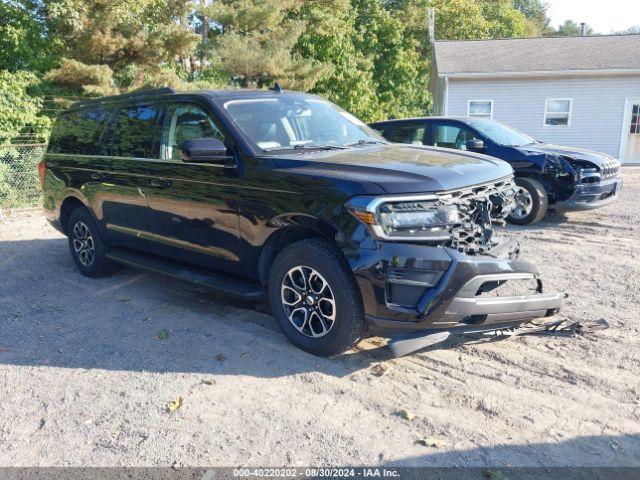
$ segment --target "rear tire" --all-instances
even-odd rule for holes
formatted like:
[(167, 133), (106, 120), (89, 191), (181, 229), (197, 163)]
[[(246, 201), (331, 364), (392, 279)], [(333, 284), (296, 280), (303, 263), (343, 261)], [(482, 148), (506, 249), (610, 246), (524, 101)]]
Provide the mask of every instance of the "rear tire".
[(364, 334), (364, 315), (361, 295), (354, 276), (338, 250), (328, 242), (320, 239), (310, 239), (293, 243), (278, 254), (273, 262), (269, 273), (268, 288), (271, 310), (283, 332), (292, 343), (303, 350), (318, 356), (329, 357), (341, 354), (355, 344)]
[(519, 225), (528, 225), (537, 223), (544, 217), (548, 209), (548, 196), (542, 184), (536, 180), (531, 178), (516, 178), (515, 182), (518, 187), (517, 202), (516, 209), (508, 216), (508, 222)]
[(90, 213), (84, 207), (79, 207), (72, 211), (67, 222), (66, 231), (72, 256), (78, 268), (83, 275), (94, 278), (106, 276), (112, 273), (114, 269), (114, 264), (107, 259), (105, 255), (107, 249), (103, 241), (96, 223)]

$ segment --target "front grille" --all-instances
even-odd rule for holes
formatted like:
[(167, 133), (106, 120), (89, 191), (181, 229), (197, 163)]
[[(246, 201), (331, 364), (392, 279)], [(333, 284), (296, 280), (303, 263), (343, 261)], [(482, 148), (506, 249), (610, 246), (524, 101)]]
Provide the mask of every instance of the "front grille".
[(487, 252), (498, 243), (493, 241), (494, 225), (504, 226), (506, 218), (515, 206), (515, 197), (517, 189), (512, 177), (507, 177), (495, 182), (444, 193), (439, 195), (439, 202), (443, 205), (456, 205), (460, 214), (460, 222), (452, 230), (452, 238), (450, 246), (468, 254)]
[(606, 161), (604, 165), (600, 168), (601, 177), (603, 180), (616, 177), (618, 176), (620, 168), (620, 162), (614, 159), (611, 159)]

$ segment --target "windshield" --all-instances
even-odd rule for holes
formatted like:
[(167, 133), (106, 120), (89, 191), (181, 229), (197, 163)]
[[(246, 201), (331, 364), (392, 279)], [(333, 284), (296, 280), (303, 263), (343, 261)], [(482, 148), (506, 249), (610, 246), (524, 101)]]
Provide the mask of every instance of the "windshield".
[(468, 124), (482, 134), (495, 143), (504, 146), (509, 146), (516, 147), (536, 143), (536, 140), (529, 136), (503, 124), (495, 121), (489, 120), (474, 119), (468, 121)]
[(308, 148), (340, 148), (352, 145), (372, 143), (383, 143), (384, 141), (376, 132), (352, 115), (329, 102), (313, 98), (284, 96), (279, 98), (258, 98), (227, 101), (224, 106), (229, 115), (243, 132), (255, 145), (264, 150), (274, 150)]

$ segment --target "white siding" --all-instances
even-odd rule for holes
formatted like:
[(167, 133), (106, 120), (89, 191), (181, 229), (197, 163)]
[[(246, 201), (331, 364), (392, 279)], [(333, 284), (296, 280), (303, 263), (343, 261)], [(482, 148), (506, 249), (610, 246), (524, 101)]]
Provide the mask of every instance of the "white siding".
[[(448, 116), (467, 116), (467, 100), (478, 99), (494, 99), (494, 119), (508, 124), (540, 140), (557, 144), (587, 148), (603, 152), (618, 158), (620, 147), (625, 100), (630, 97), (640, 97), (640, 76), (626, 77), (555, 78), (465, 80), (459, 79), (449, 79)], [(573, 100), (570, 126), (543, 126), (544, 120), (545, 102), (546, 98), (569, 98)]]

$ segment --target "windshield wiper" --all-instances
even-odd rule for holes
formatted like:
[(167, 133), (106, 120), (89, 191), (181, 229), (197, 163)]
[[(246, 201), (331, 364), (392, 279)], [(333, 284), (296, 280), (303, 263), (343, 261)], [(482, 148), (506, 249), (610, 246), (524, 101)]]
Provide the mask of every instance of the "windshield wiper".
[(301, 144), (293, 146), (293, 150), (312, 149), (337, 150), (341, 150), (347, 148), (341, 145), (323, 144)]
[(342, 150), (348, 147), (338, 145), (324, 144), (310, 144), (303, 144), (275, 147), (267, 149), (269, 151), (294, 150)]
[(381, 141), (373, 139), (362, 139), (356, 142), (344, 144), (343, 147), (351, 147), (368, 145), (381, 144), (385, 144), (386, 142)]

